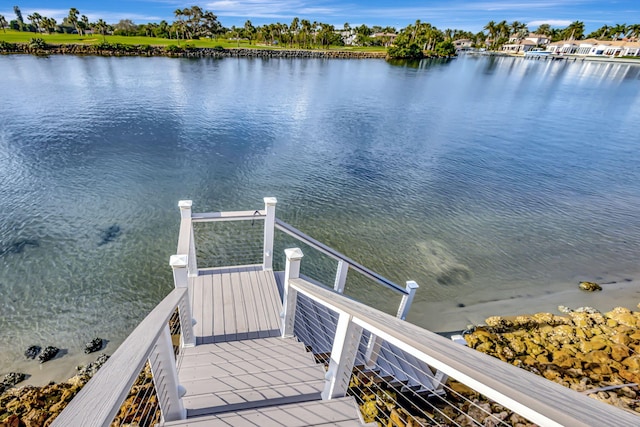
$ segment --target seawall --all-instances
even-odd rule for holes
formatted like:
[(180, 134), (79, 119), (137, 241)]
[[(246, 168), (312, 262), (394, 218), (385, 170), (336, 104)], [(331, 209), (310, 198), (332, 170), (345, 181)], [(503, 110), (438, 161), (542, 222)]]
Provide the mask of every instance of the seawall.
[(202, 57), (223, 58), (227, 57), (268, 58), (306, 58), (329, 59), (366, 59), (375, 58), (382, 59), (386, 58), (386, 52), (373, 52), (326, 50), (235, 48), (202, 48), (171, 46), (167, 47), (161, 46), (104, 44), (90, 45), (78, 44), (48, 45), (41, 47), (37, 47), (24, 43), (0, 43), (0, 53), (7, 54), (66, 55), (129, 56), (155, 56), (195, 58)]

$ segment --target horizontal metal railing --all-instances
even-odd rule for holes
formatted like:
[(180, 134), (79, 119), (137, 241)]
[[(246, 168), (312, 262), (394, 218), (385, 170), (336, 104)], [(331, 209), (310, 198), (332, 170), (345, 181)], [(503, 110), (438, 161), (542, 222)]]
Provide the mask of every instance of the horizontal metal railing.
[[(331, 354), (326, 357), (329, 362), (324, 398), (340, 397), (347, 393), (354, 371), (364, 377), (380, 371), (384, 364), (388, 372), (378, 376), (394, 391), (395, 399), (408, 389), (414, 388), (416, 398), (411, 400), (414, 414), (421, 411), (426, 419), (430, 419), (438, 410), (433, 398), (425, 400), (416, 384), (424, 383), (426, 390), (442, 385), (442, 391), (456, 394), (443, 383), (447, 375), (494, 402), (537, 424), (544, 426), (569, 426), (638, 425), (638, 416), (595, 400), (541, 377), (474, 350), (324, 288), (317, 286), (297, 277), (298, 267), (290, 268), (293, 274), (285, 280), (283, 335), (291, 334), (301, 317), (296, 310), (301, 295), (328, 309), (338, 317), (336, 330), (317, 331), (324, 341), (331, 340)], [(377, 336), (390, 351), (386, 353), (378, 349), (378, 360), (374, 366), (358, 366), (358, 355), (361, 350), (364, 333)], [(442, 411), (451, 420), (443, 425), (484, 425), (477, 421), (469, 421), (471, 411), (461, 414), (466, 421), (458, 423), (456, 412)], [(401, 384), (388, 376), (389, 370), (394, 367), (407, 375), (407, 383)], [(494, 419), (492, 425), (511, 425), (500, 419)], [(466, 405), (474, 405), (486, 413), (486, 406), (472, 402)], [(443, 394), (435, 392), (435, 401), (443, 399)], [(368, 395), (376, 395), (376, 389), (371, 388)], [(386, 425), (387, 419), (374, 419)], [(361, 398), (361, 407), (367, 402)], [(488, 412), (486, 417), (496, 417)], [(368, 386), (376, 381), (369, 381)]]
[(286, 233), (291, 236), (337, 261), (341, 261), (347, 264), (350, 268), (382, 285), (399, 293), (405, 295), (409, 293), (406, 289), (373, 271), (356, 262), (350, 258), (339, 252), (318, 241), (292, 226), (277, 218), (275, 220), (275, 228)]

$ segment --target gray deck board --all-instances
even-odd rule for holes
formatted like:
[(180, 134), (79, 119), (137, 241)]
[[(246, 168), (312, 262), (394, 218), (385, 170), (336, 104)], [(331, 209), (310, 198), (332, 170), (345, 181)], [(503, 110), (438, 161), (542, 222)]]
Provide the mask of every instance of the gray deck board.
[(255, 268), (246, 267), (236, 269), (210, 270), (190, 280), (190, 292), (194, 319), (196, 319), (194, 330), (197, 345), (225, 341), (279, 336), (279, 314), (281, 310), (281, 303), (273, 272), (260, 270)]
[(178, 374), (180, 384), (187, 390), (183, 400), (189, 418), (193, 417), (239, 410), (314, 400), (319, 400), (324, 386), (324, 368), (316, 363), (312, 354), (307, 352), (304, 344), (293, 338), (281, 338), (279, 329), (282, 304), (273, 272), (250, 267), (207, 270), (189, 282), (193, 316), (196, 320), (196, 346), (181, 350)]
[(222, 426), (252, 426), (269, 427), (273, 426), (290, 427), (317, 426), (361, 426), (357, 407), (352, 397), (326, 401), (316, 401), (290, 404), (271, 407), (233, 412), (181, 421), (165, 423), (165, 427), (178, 426), (202, 427), (209, 426), (215, 427)]

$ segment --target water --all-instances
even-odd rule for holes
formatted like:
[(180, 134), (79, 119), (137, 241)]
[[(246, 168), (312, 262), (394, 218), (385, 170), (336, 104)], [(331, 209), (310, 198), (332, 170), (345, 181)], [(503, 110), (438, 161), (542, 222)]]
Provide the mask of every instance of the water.
[[(528, 293), (539, 294), (574, 286), (579, 279), (605, 280), (637, 277), (640, 242), (640, 157), (637, 146), (640, 117), (640, 65), (464, 57), (451, 61), (393, 65), (380, 60), (203, 59), (0, 56), (0, 372), (25, 367), (17, 361), (28, 344), (55, 345), (66, 350), (66, 356), (46, 365), (79, 359), (83, 343), (97, 335), (110, 340), (108, 351), (113, 349), (172, 287), (168, 258), (175, 252), (178, 228), (177, 200), (193, 198), (196, 211), (260, 209), (263, 196), (277, 196), (279, 217), (400, 284), (412, 278), (421, 285), (410, 319), (427, 327), (439, 327), (425, 312), (435, 303), (447, 307)], [(376, 289), (354, 286), (350, 293), (390, 310)], [(103, 242), (105, 229), (120, 227), (112, 242)]]

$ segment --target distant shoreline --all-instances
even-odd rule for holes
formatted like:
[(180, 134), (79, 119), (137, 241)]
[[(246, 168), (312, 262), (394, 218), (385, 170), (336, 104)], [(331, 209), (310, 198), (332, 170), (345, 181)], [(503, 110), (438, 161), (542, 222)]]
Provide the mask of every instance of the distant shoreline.
[(167, 47), (163, 46), (135, 45), (110, 45), (62, 44), (58, 45), (48, 44), (43, 47), (35, 47), (25, 43), (12, 43), (10, 50), (0, 44), (0, 54), (64, 55), (93, 56), (133, 56), (166, 57), (198, 58), (202, 57), (219, 58), (231, 57), (292, 58), (341, 59), (385, 59), (387, 56), (386, 52), (374, 52), (335, 50), (278, 49), (226, 48)]

